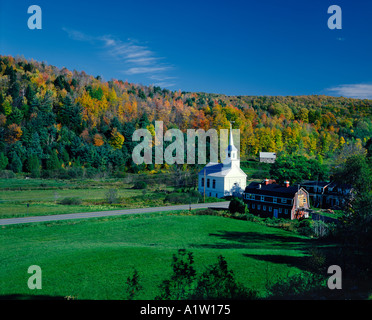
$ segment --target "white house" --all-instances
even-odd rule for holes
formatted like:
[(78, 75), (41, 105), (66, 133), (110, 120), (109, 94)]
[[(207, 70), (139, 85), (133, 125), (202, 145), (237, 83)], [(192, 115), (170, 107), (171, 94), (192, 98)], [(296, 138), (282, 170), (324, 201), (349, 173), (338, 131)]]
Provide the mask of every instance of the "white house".
[(238, 151), (233, 142), (232, 131), (230, 126), (229, 146), (225, 149), (226, 155), (226, 159), (221, 163), (216, 163), (210, 162), (198, 173), (198, 190), (202, 195), (216, 197), (220, 198), (231, 195), (240, 196), (244, 191), (246, 187), (246, 179), (247, 175), (240, 169), (240, 161), (238, 158)]

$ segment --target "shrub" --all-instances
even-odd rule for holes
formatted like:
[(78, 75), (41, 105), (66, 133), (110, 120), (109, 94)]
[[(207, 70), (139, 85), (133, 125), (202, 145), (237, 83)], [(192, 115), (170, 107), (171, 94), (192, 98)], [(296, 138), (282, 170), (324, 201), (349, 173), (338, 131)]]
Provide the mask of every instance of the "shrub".
[(132, 276), (127, 278), (126, 282), (127, 300), (133, 300), (133, 299), (143, 288), (141, 284), (140, 284), (138, 271), (135, 269), (133, 274)]
[(184, 194), (175, 192), (177, 193), (173, 193), (166, 195), (165, 199), (164, 197), (164, 202), (166, 202), (178, 204), (186, 203), (188, 201), (185, 201), (186, 198)]
[(143, 181), (139, 181), (135, 182), (135, 183), (133, 187), (133, 189), (146, 189), (147, 187), (147, 183)]
[(83, 202), (82, 201), (80, 198), (76, 197), (67, 197), (63, 199), (59, 202), (59, 204), (66, 205), (79, 205)]
[(311, 225), (311, 221), (307, 219), (302, 219), (298, 224), (298, 232), (302, 235), (308, 236), (312, 235), (313, 231)]
[(292, 275), (285, 278), (281, 279), (275, 283), (267, 286), (267, 290), (271, 299), (287, 299), (291, 297), (309, 297), (310, 294), (315, 292), (321, 289), (324, 285), (322, 277), (316, 274), (311, 273), (307, 272), (303, 272), (303, 273)]
[(323, 221), (319, 220), (315, 220), (312, 224), (312, 231), (315, 237), (320, 238), (325, 238), (331, 235), (335, 228), (335, 225), (331, 223), (327, 223)]
[(246, 206), (242, 199), (234, 198), (230, 201), (229, 207), (229, 211), (232, 213), (238, 213), (245, 214), (246, 212)]
[(16, 176), (14, 172), (10, 170), (1, 170), (0, 173), (0, 178), (10, 179), (15, 177)]
[(82, 178), (83, 174), (84, 173), (82, 168), (80, 167), (72, 167), (67, 170), (67, 175), (68, 173), (69, 178), (75, 179), (78, 178)]
[(108, 189), (105, 195), (106, 195), (106, 201), (110, 204), (117, 203), (119, 201), (119, 197), (118, 194), (117, 189)]

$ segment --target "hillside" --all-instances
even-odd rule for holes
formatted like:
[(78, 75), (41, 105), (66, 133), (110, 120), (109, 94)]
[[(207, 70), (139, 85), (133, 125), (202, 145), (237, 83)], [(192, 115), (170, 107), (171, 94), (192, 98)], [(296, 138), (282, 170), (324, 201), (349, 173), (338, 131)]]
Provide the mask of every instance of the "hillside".
[(126, 171), (135, 173), (145, 170), (159, 170), (161, 166), (147, 165), (136, 166), (131, 159), (133, 147), (132, 134), (136, 128), (151, 128), (155, 120), (163, 120), (165, 129), (178, 128), (184, 131), (189, 128), (218, 129), (230, 127), (228, 121), (235, 121), (234, 127), (241, 129), (241, 158), (246, 159), (257, 156), (258, 152), (265, 151), (289, 154), (301, 154), (307, 157), (332, 158), (345, 147), (361, 149), (372, 136), (372, 101), (324, 96), (228, 96), (217, 94), (171, 91), (155, 86), (143, 86), (117, 80), (103, 81), (99, 76), (95, 77), (81, 71), (62, 69), (40, 62), (7, 56), (0, 56), (0, 170), (10, 170), (16, 173), (28, 172), (37, 178), (41, 175), (48, 176), (54, 170), (67, 170), (69, 174), (78, 176), (82, 167), (88, 172), (104, 171), (113, 172)]

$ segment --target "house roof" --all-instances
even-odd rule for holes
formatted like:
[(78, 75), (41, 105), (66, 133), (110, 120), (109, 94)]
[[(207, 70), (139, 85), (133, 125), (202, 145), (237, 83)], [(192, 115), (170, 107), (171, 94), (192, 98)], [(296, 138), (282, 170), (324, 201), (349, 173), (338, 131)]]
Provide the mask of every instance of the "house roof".
[(245, 192), (247, 193), (251, 193), (263, 195), (277, 196), (282, 197), (289, 198), (293, 198), (297, 192), (298, 190), (298, 186), (291, 186), (287, 187), (277, 184), (270, 184), (266, 185), (262, 183), (254, 182), (252, 182), (246, 187)]
[(233, 173), (237, 173), (241, 175), (246, 176), (246, 175), (242, 169), (235, 167), (226, 167), (221, 163), (208, 163), (201, 171), (200, 169), (199, 175), (204, 175), (204, 170), (206, 175), (216, 177), (221, 177), (226, 176)]

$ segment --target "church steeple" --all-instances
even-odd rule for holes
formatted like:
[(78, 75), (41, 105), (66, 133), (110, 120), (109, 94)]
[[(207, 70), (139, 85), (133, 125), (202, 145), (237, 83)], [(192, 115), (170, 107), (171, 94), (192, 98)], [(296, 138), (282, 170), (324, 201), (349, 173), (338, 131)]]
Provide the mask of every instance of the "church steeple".
[(230, 166), (232, 165), (240, 167), (240, 161), (237, 156), (238, 151), (236, 147), (234, 145), (232, 131), (232, 122), (230, 122), (230, 123), (229, 144), (225, 150), (226, 155), (226, 159), (223, 162), (224, 166)]

